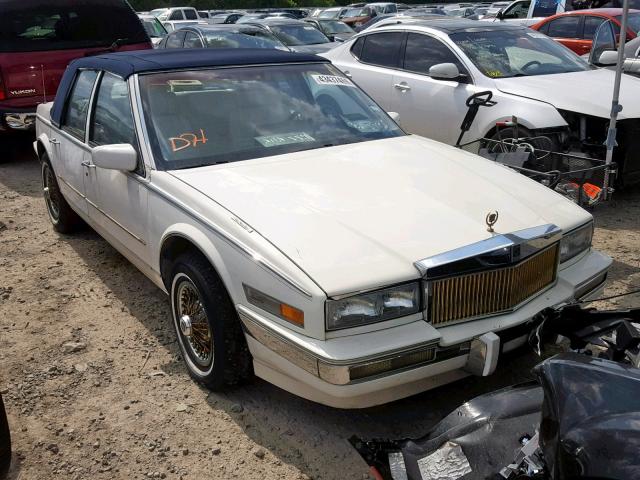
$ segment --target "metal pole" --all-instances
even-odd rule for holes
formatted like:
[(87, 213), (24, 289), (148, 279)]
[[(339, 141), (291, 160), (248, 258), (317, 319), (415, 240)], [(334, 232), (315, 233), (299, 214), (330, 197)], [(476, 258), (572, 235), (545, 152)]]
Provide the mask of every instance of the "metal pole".
[[(613, 149), (617, 144), (616, 139), (617, 131), (616, 126), (618, 113), (622, 111), (622, 107), (619, 103), (619, 94), (624, 62), (624, 53), (626, 42), (626, 36), (628, 20), (629, 0), (623, 0), (623, 12), (622, 16), (620, 38), (618, 48), (618, 54), (615, 77), (609, 127), (606, 142), (606, 158), (605, 162), (608, 168), (613, 160)], [(610, 194), (610, 189), (609, 184), (610, 180), (609, 169), (606, 167), (604, 182), (604, 200), (608, 199)]]

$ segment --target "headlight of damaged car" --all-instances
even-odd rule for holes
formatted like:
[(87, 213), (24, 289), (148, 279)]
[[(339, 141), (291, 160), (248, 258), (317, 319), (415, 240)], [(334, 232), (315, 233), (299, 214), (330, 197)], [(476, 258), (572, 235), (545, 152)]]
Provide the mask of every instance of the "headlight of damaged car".
[(357, 295), (337, 300), (328, 300), (326, 306), (326, 324), (327, 330), (334, 330), (365, 325), (410, 315), (420, 311), (420, 282), (414, 282)]
[(562, 263), (574, 257), (591, 246), (593, 233), (593, 222), (589, 222), (589, 223), (568, 233), (563, 236), (560, 245), (560, 262)]

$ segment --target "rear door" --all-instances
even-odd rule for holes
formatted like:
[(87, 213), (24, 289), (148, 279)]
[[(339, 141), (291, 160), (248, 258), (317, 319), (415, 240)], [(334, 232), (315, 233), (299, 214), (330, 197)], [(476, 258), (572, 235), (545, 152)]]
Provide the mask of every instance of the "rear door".
[(435, 80), (428, 75), (431, 66), (443, 63), (453, 63), (468, 78), (468, 72), (453, 51), (442, 41), (429, 35), (420, 33), (408, 33), (402, 69), (395, 72), (393, 76), (392, 100), (390, 109), (399, 113), (401, 125), (406, 131), (450, 144), (454, 144), (460, 131), (450, 127), (460, 125), (467, 111), (465, 101), (475, 90), (472, 84), (450, 80)]
[(382, 32), (371, 34), (361, 37), (353, 44), (349, 54), (340, 59), (340, 67), (343, 72), (362, 88), (378, 103), (386, 110), (390, 110), (392, 103), (392, 84), (394, 73), (400, 65), (401, 50), (406, 36), (405, 32)]
[(87, 215), (88, 211), (86, 199), (86, 184), (85, 179), (88, 174), (87, 167), (90, 157), (89, 148), (86, 143), (86, 130), (88, 115), (98, 72), (93, 70), (80, 70), (77, 75), (67, 101), (59, 135), (53, 143), (54, 169), (58, 177), (61, 190), (68, 203), (79, 213)]
[(550, 21), (546, 30), (546, 34), (572, 50), (579, 55), (586, 53), (583, 39), (581, 38), (582, 24), (582, 16), (576, 15), (565, 15)]

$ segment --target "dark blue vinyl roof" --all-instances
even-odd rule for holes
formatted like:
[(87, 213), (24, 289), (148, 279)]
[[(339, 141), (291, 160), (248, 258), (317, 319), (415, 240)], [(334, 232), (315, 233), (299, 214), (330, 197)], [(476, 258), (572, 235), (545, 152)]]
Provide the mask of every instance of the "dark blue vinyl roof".
[(328, 63), (326, 59), (310, 54), (287, 52), (274, 49), (159, 49), (109, 53), (86, 57), (72, 61), (66, 69), (58, 89), (51, 112), (51, 119), (55, 124), (60, 125), (66, 99), (73, 84), (76, 73), (79, 69), (90, 69), (108, 71), (126, 79), (133, 74), (140, 73), (194, 68), (240, 66), (271, 64), (300, 63), (319, 62)]

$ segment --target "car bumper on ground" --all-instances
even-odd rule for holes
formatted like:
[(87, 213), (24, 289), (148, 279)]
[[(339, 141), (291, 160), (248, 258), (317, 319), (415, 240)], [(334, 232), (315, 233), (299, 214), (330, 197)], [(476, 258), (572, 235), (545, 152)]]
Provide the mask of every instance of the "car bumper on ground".
[(8, 132), (15, 131), (33, 131), (35, 127), (36, 114), (35, 111), (19, 111), (16, 108), (16, 111), (0, 111), (0, 132), (4, 131)]
[(492, 373), (500, 354), (517, 348), (525, 343), (534, 317), (544, 309), (581, 298), (595, 297), (602, 291), (612, 259), (592, 250), (574, 264), (558, 272), (558, 280), (555, 285), (516, 310), (509, 313), (439, 328), (435, 328), (422, 320), (378, 331), (321, 341), (297, 334), (266, 319), (260, 314), (240, 304), (237, 309), (245, 330), (249, 347), (253, 356), (256, 375), (290, 392), (313, 401), (338, 408), (364, 408), (385, 403), (412, 395), (460, 379), (473, 373), (483, 375)]

